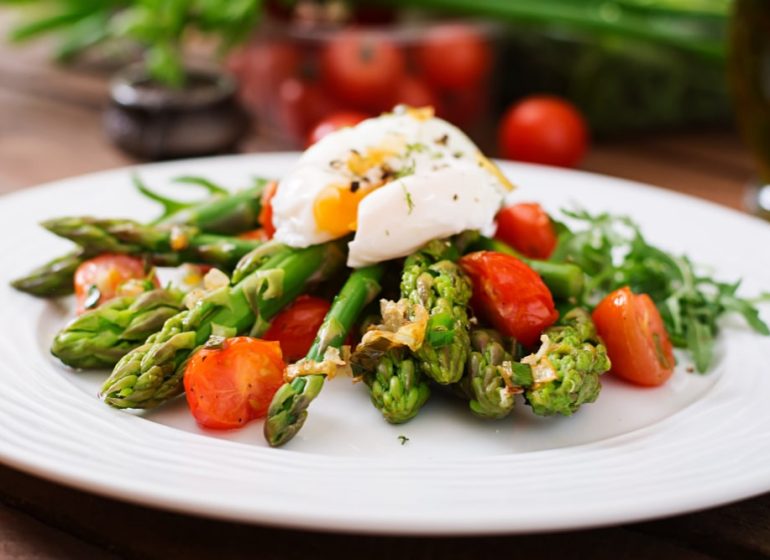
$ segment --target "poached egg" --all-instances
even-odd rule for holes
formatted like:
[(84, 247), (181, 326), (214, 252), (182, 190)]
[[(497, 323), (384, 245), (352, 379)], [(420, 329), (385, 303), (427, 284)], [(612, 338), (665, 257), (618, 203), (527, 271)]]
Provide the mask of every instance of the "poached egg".
[(432, 239), (443, 238), (472, 229), (490, 235), (494, 233), (494, 219), (512, 185), (464, 133), (449, 123), (434, 116), (431, 108), (415, 109), (400, 107), (396, 111), (329, 134), (307, 150), (280, 183), (272, 203), (276, 239), (292, 247), (306, 247), (355, 233), (349, 246), (348, 267), (359, 267), (409, 255)]

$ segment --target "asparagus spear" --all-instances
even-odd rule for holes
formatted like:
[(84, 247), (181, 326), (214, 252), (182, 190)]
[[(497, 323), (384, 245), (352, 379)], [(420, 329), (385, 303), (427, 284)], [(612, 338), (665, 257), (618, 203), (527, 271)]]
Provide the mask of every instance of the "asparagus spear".
[[(305, 359), (306, 362), (317, 362), (323, 360), (328, 348), (339, 348), (363, 309), (380, 291), (380, 280), (384, 270), (381, 264), (354, 270), (335, 299)], [(302, 375), (283, 384), (273, 397), (264, 426), (264, 435), (270, 446), (279, 446), (291, 440), (304, 424), (308, 414), (307, 409), (312, 401), (317, 397), (323, 387), (326, 375), (321, 374)]]
[(406, 259), (401, 284), (401, 296), (414, 304), (423, 306), (430, 313), (424, 341), (415, 354), (421, 369), (428, 377), (441, 384), (455, 383), (461, 379), (469, 351), (469, 321), (466, 309), (471, 296), (471, 284), (459, 267), (451, 259), (457, 256), (456, 248), (449, 241), (433, 241)]
[[(177, 202), (153, 193), (135, 177), (134, 182), (142, 193), (164, 205), (166, 212), (152, 224), (181, 224), (194, 226), (211, 233), (228, 234), (236, 233), (256, 227), (260, 206), (260, 198), (266, 181), (258, 181), (256, 185), (240, 192), (225, 196), (220, 194), (215, 198), (194, 204)], [(19, 290), (38, 297), (57, 297), (70, 294), (73, 290), (72, 279), (75, 271), (81, 263), (96, 254), (78, 249), (38, 267), (25, 276), (12, 281), (10, 285)], [(182, 182), (190, 182), (189, 178), (182, 178)]]
[(183, 311), (167, 320), (160, 331), (149, 337), (146, 343), (128, 353), (120, 360), (100, 391), (106, 403), (117, 408), (150, 408), (158, 405), (182, 392), (182, 380), (185, 363), (195, 348), (206, 342), (211, 335), (234, 336), (261, 325), (275, 315), (303, 291), (308, 281), (322, 271), (329, 274), (342, 262), (342, 250), (339, 243), (331, 243), (298, 250), (277, 252), (260, 268), (233, 286), (227, 286), (215, 291), (198, 301), (192, 309)]
[(151, 335), (160, 330), (166, 320), (180, 312), (183, 308), (181, 292), (171, 289), (157, 289), (140, 294), (135, 297), (130, 296), (115, 298), (92, 310), (78, 317), (58, 333), (53, 341), (51, 349), (52, 354), (71, 367), (87, 369), (112, 367), (128, 352), (141, 344)]
[(363, 379), (369, 387), (371, 401), (389, 423), (396, 424), (407, 422), (415, 416), (430, 396), (430, 390), (425, 377), (420, 371), (418, 363), (406, 349), (395, 349), (385, 353), (376, 365), (374, 370), (363, 375)]
[(124, 219), (103, 219), (88, 217), (64, 217), (45, 221), (41, 224), (52, 233), (75, 242), (87, 253), (96, 254), (108, 252), (146, 255), (153, 264), (160, 266), (177, 266), (186, 262), (208, 263), (224, 269), (231, 269), (244, 255), (262, 244), (258, 241), (205, 233), (192, 226), (164, 226), (144, 225), (132, 220)]
[(513, 353), (506, 348), (506, 344), (501, 335), (496, 331), (488, 329), (473, 329), (471, 333), (471, 343), (472, 351), (468, 361), (466, 374), (459, 385), (462, 391), (469, 400), (470, 409), (474, 414), (483, 418), (496, 419), (505, 417), (512, 411), (514, 404), (514, 395), (523, 392), (523, 387), (532, 386), (532, 373), (529, 366), (515, 362)]
[(525, 390), (525, 398), (535, 414), (545, 416), (557, 414), (568, 416), (576, 412), (582, 404), (594, 402), (601, 391), (600, 375), (609, 370), (610, 364), (606, 349), (597, 336), (595, 328), (589, 314), (581, 308), (576, 308), (565, 314), (559, 325), (549, 327), (541, 338), (543, 343), (536, 353), (521, 360), (532, 368), (533, 384)]

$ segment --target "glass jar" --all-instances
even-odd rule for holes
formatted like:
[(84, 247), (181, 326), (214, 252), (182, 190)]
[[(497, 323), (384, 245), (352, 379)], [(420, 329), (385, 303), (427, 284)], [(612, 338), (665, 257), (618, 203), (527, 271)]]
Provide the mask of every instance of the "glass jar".
[(302, 148), (306, 146), (309, 133), (318, 122), (340, 112), (354, 112), (363, 116), (374, 116), (403, 103), (413, 106), (433, 106), (437, 114), (460, 127), (483, 145), (492, 143), (491, 122), (494, 90), (492, 81), (495, 61), (495, 27), (489, 24), (452, 21), (442, 22), (401, 22), (384, 25), (329, 28), (310, 28), (283, 22), (271, 21), (264, 25), (251, 43), (230, 57), (229, 65), (238, 80), (241, 102), (254, 115), (259, 135), (270, 139), (269, 145), (278, 148)]

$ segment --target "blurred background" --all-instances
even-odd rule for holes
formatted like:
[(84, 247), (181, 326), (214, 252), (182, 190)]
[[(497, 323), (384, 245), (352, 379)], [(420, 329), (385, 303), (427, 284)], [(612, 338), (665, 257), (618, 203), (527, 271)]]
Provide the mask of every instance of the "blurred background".
[[(770, 2), (761, 0), (0, 0), (0, 29), (5, 37), (0, 58), (0, 190), (129, 162), (234, 152), (302, 149), (329, 131), (404, 104), (434, 107), (437, 114), (466, 130), (487, 152), (498, 157), (596, 170), (690, 190), (733, 206), (756, 209), (761, 185), (770, 181)], [(715, 183), (688, 187), (687, 158), (714, 169)], [(653, 160), (661, 169), (635, 171)], [(736, 183), (747, 186), (736, 194)]]

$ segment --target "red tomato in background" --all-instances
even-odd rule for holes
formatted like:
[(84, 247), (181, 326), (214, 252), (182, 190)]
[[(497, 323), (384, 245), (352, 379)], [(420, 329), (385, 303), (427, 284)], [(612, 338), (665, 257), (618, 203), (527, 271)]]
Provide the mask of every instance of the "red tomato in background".
[(240, 427), (252, 420), (265, 416), (273, 395), (282, 384), (285, 366), (278, 343), (246, 337), (237, 337), (225, 340), (220, 348), (204, 348), (193, 354), (185, 369), (184, 384), (188, 405), (196, 420), (203, 427), (214, 429), (231, 429)]
[(420, 80), (410, 76), (405, 76), (398, 85), (395, 94), (392, 105), (403, 104), (417, 108), (431, 106), (439, 113), (439, 101), (438, 97), (435, 93), (427, 84)]
[(463, 24), (446, 24), (428, 30), (416, 51), (416, 59), (420, 75), (424, 76), (430, 84), (440, 88), (451, 89), (462, 89), (477, 86), (490, 70), (492, 57), (489, 45), (473, 28)]
[[(77, 306), (76, 313), (81, 314), (86, 310), (97, 306), (115, 297), (120, 286), (132, 279), (144, 279), (147, 275), (145, 264), (142, 259), (122, 254), (112, 254), (106, 253), (85, 261), (78, 267), (74, 275), (74, 283)], [(158, 285), (157, 279), (154, 279), (156, 286)]]
[(544, 329), (553, 324), (558, 317), (551, 294), (539, 275), (523, 262), (512, 256), (490, 251), (480, 251), (463, 256), (458, 263), (472, 280), (473, 288), (472, 308), (476, 314), (487, 319), (502, 334), (513, 337), (525, 346), (531, 346), (536, 343)]
[(276, 196), (278, 185), (278, 181), (270, 181), (265, 187), (262, 193), (261, 200), (261, 206), (258, 218), (258, 222), (266, 239), (272, 239), (276, 230), (273, 223), (273, 214), (272, 199)]
[(315, 297), (304, 295), (296, 299), (293, 304), (283, 310), (273, 319), (269, 328), (262, 338), (266, 340), (279, 341), (284, 358), (287, 362), (294, 362), (305, 357), (312, 344), (323, 321), (331, 306), (328, 301)]
[(228, 67), (238, 78), (240, 86), (240, 97), (246, 105), (257, 110), (264, 110), (273, 106), (276, 99), (277, 85), (299, 74), (301, 58), (300, 52), (292, 45), (286, 42), (268, 41), (263, 41), (248, 45), (232, 54), (228, 59)]
[(505, 208), (499, 212), (496, 218), (497, 224), (496, 238), (511, 246), (524, 256), (534, 259), (548, 259), (553, 252), (557, 244), (557, 236), (550, 218), (540, 205), (536, 203), (520, 203)]
[(480, 118), (487, 110), (487, 101), (486, 97), (487, 93), (481, 88), (473, 88), (457, 90), (448, 90), (440, 92), (440, 101), (437, 110), (437, 115), (460, 127), (466, 127), (476, 125)]
[(502, 157), (515, 160), (564, 167), (573, 167), (579, 164), (585, 153), (588, 141), (588, 128), (580, 112), (570, 103), (565, 100), (549, 96), (527, 98), (511, 106), (503, 117), (499, 130), (499, 149)]
[(278, 85), (278, 108), (280, 117), (278, 121), (294, 136), (304, 138), (309, 130), (319, 121), (334, 109), (333, 101), (328, 98), (320, 85), (309, 81), (297, 78), (289, 78)]
[(610, 372), (633, 383), (644, 386), (659, 386), (666, 382), (673, 374), (675, 362), (672, 346), (660, 314), (651, 298), (646, 294), (634, 294), (627, 286), (607, 295), (593, 311), (592, 317), (599, 335), (605, 343), (612, 366)]
[(328, 134), (342, 128), (353, 126), (370, 117), (369, 115), (356, 111), (343, 111), (334, 113), (318, 122), (309, 133), (306, 145), (308, 147), (315, 143)]
[(393, 88), (399, 83), (405, 70), (405, 61), (403, 53), (397, 46), (381, 34), (356, 30), (339, 32), (332, 39), (321, 55), (321, 67), (322, 77), (327, 89), (341, 101), (352, 107), (377, 112), (388, 109), (391, 101)]

